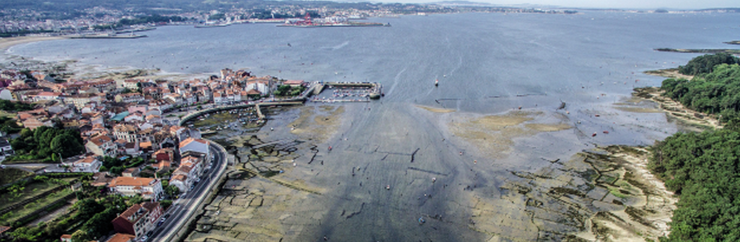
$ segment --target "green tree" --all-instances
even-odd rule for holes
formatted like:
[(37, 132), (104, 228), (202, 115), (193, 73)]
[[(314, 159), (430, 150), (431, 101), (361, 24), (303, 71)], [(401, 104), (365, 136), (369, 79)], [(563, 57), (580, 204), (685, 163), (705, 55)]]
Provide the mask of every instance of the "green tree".
[(679, 66), (679, 72), (686, 75), (696, 75), (709, 73), (713, 72), (715, 66), (722, 64), (736, 64), (740, 63), (740, 59), (730, 54), (726, 53), (718, 53), (716, 54), (709, 54), (701, 56), (696, 57), (689, 61), (686, 66)]
[(111, 221), (116, 218), (116, 208), (108, 208), (103, 211), (92, 216), (88, 221), (84, 223), (81, 230), (88, 232), (89, 237), (95, 238), (99, 238), (106, 234), (113, 229)]
[(124, 168), (120, 166), (114, 166), (116, 167), (111, 167), (109, 170), (110, 173), (112, 174), (119, 175), (123, 172)]
[(180, 194), (180, 192), (179, 188), (173, 185), (168, 185), (165, 189), (165, 193), (170, 197), (175, 197)]
[(82, 230), (76, 230), (72, 235), (72, 242), (87, 242), (93, 240), (93, 238), (86, 232)]
[(96, 214), (104, 210), (106, 208), (105, 207), (93, 199), (92, 198), (88, 198), (79, 201), (73, 205), (77, 208), (78, 214), (81, 220), (86, 220), (91, 218)]
[(70, 157), (79, 154), (84, 150), (84, 146), (73, 136), (69, 134), (65, 133), (60, 135), (53, 138), (50, 143), (51, 152), (55, 153), (62, 154), (63, 157)]

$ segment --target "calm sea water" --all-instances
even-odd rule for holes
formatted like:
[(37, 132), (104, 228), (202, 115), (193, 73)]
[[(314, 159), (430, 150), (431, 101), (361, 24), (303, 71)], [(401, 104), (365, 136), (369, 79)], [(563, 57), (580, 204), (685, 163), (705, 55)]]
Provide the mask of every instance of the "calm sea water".
[[(115, 67), (158, 68), (168, 72), (195, 73), (215, 73), (222, 68), (247, 68), (258, 75), (273, 75), (288, 79), (339, 81), (377, 81), (383, 83), (389, 101), (412, 101), (432, 105), (435, 99), (468, 100), (464, 102), (448, 102), (444, 104), (468, 111), (488, 112), (510, 108), (506, 105), (491, 105), (491, 97), (524, 94), (546, 95), (552, 99), (567, 99), (571, 101), (591, 101), (595, 93), (628, 94), (633, 86), (658, 85), (661, 79), (638, 74), (645, 70), (672, 67), (686, 62), (696, 55), (654, 52), (652, 48), (728, 48), (722, 43), (737, 37), (737, 14), (643, 14), (586, 12), (578, 15), (511, 14), (466, 14), (419, 16), (369, 20), (390, 23), (393, 27), (353, 28), (281, 28), (271, 24), (249, 24), (218, 28), (198, 29), (191, 26), (163, 27), (144, 33), (150, 37), (133, 40), (63, 40), (33, 43), (11, 48), (10, 53), (46, 60), (78, 59), (81, 63)], [(434, 79), (439, 79), (444, 88), (431, 89)], [(626, 80), (629, 85), (612, 85)]]

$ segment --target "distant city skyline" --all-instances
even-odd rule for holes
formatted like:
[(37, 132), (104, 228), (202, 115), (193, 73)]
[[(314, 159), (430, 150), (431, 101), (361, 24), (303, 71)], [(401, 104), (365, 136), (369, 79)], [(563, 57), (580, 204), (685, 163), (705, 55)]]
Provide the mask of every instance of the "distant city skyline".
[[(467, 1), (486, 3), (497, 5), (543, 5), (563, 7), (584, 8), (615, 8), (638, 9), (654, 9), (658, 8), (677, 9), (695, 9), (718, 8), (740, 8), (740, 1), (734, 0), (707, 0), (703, 1), (687, 0), (623, 0), (619, 1), (607, 0), (469, 0)], [(391, 0), (389, 1), (381, 1), (387, 3), (397, 2), (406, 3), (424, 3), (448, 1), (456, 1), (454, 0), (401, 0), (395, 1)]]

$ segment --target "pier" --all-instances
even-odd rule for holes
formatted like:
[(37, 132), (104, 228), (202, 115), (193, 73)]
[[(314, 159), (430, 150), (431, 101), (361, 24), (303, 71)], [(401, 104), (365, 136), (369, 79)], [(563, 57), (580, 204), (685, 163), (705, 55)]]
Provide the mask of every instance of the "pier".
[[(265, 101), (258, 103), (247, 103), (215, 107), (191, 113), (181, 118), (178, 125), (182, 126), (186, 123), (202, 115), (222, 111), (246, 108), (255, 107), (259, 119), (263, 120), (266, 116), (261, 112), (261, 107), (290, 106), (303, 105), (308, 100), (310, 96), (318, 95), (327, 87), (362, 87), (371, 88), (369, 99), (380, 99), (382, 87), (379, 83), (369, 82), (312, 82), (306, 90), (298, 96), (291, 98), (269, 101)], [(333, 100), (332, 102), (369, 102), (369, 100)], [(326, 100), (320, 100), (317, 102), (330, 102)]]

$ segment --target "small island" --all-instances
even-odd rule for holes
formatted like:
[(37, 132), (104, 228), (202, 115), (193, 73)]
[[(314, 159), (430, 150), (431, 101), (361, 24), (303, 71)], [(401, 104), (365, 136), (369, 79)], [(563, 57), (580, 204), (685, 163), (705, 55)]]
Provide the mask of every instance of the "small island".
[(664, 48), (656, 48), (655, 51), (666, 52), (688, 53), (723, 53), (736, 54), (740, 54), (740, 50), (738, 49), (684, 49)]

